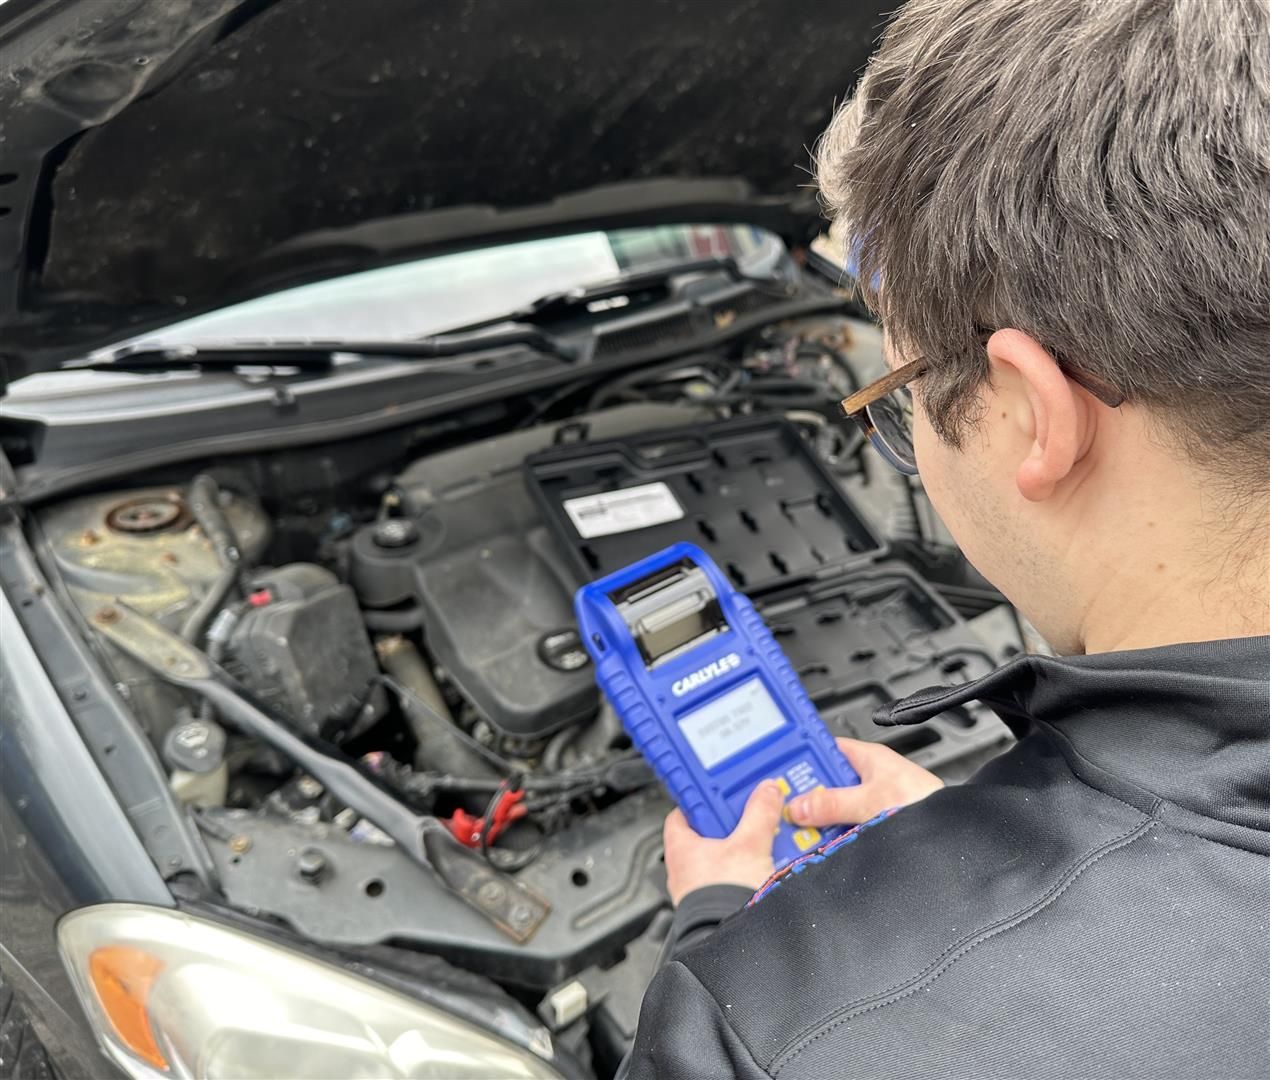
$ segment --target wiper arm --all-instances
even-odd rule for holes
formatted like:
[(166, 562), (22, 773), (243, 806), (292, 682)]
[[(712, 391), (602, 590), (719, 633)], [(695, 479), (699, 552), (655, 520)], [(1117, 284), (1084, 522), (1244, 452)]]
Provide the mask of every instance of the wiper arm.
[(519, 323), (538, 324), (551, 322), (583, 313), (599, 313), (669, 298), (669, 283), (675, 278), (689, 274), (715, 271), (725, 273), (734, 281), (783, 296), (788, 295), (793, 285), (778, 279), (748, 274), (733, 256), (714, 256), (691, 261), (674, 263), (663, 268), (634, 272), (614, 281), (547, 294), (512, 316)]
[(283, 341), (204, 346), (128, 346), (106, 357), (66, 365), (67, 369), (134, 372), (144, 372), (185, 369), (231, 371), (246, 367), (293, 368), (303, 371), (325, 371), (333, 367), (336, 355), (424, 360), (457, 357), (504, 347), (522, 346), (572, 362), (580, 358), (582, 350), (536, 327), (512, 322), (480, 332), (452, 332), (415, 340), (391, 341)]
[(499, 348), (520, 346), (573, 363), (587, 356), (586, 343), (570, 341), (542, 327), (582, 315), (646, 306), (670, 298), (669, 283), (678, 276), (711, 271), (726, 273), (733, 281), (787, 297), (793, 286), (778, 279), (749, 275), (731, 255), (674, 263), (663, 268), (636, 272), (604, 284), (548, 294), (509, 316), (485, 321), (416, 340), (386, 341), (309, 340), (248, 342), (220, 345), (125, 346), (109, 354), (64, 365), (66, 369), (146, 373), (171, 370), (233, 371), (247, 367), (323, 372), (333, 368), (336, 355), (426, 360), (458, 357)]

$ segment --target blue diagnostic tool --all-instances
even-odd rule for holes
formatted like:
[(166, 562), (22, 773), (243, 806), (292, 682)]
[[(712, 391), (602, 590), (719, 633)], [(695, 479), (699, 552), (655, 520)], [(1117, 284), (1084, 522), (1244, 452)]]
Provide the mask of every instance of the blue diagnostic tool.
[[(698, 833), (718, 839), (731, 833), (750, 793), (762, 779), (775, 778), (788, 798), (821, 787), (851, 786), (860, 782), (817, 713), (785, 655), (748, 598), (736, 590), (709, 557), (695, 545), (682, 542), (584, 587), (576, 593), (575, 608), (584, 642), (595, 663), (598, 682), (632, 738)], [(845, 830), (798, 828), (785, 820), (774, 841), (773, 858), (778, 868)]]

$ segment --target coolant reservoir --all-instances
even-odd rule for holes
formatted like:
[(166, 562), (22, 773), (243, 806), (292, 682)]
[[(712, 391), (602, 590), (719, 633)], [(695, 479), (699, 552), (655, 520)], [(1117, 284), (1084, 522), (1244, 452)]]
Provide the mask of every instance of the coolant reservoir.
[(193, 719), (172, 727), (163, 741), (163, 758), (171, 770), (169, 783), (174, 795), (182, 802), (194, 806), (222, 806), (226, 798), (228, 782), (228, 771), (225, 759), (226, 733), (217, 723), (205, 719)]

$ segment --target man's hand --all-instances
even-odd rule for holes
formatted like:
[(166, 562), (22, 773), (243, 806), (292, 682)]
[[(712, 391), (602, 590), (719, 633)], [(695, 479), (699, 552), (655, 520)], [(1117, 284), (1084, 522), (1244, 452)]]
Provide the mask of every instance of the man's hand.
[[(718, 884), (734, 884), (757, 890), (773, 873), (772, 845), (784, 808), (782, 792), (773, 781), (764, 781), (751, 794), (741, 819), (731, 835), (723, 839), (704, 838), (695, 833), (677, 808), (667, 817), (664, 828), (665, 859), (670, 896), (674, 905), (695, 889)], [(916, 802), (944, 786), (939, 778), (884, 745), (841, 737), (837, 743), (862, 780), (856, 787), (825, 789), (797, 797), (789, 803), (789, 817), (795, 824), (820, 827), (864, 822), (887, 809)]]
[(917, 802), (945, 785), (938, 777), (882, 744), (840, 737), (836, 742), (862, 780), (858, 786), (818, 790), (797, 797), (789, 803), (789, 818), (798, 825), (821, 827), (842, 824), (857, 824), (868, 820), (885, 810)]
[(752, 792), (737, 827), (726, 839), (701, 838), (691, 827), (678, 808), (669, 814), (663, 827), (668, 889), (673, 903), (677, 906), (683, 897), (696, 889), (715, 884), (733, 884), (756, 890), (775, 872), (772, 854), (773, 840), (781, 820), (784, 803), (782, 792), (774, 781), (763, 781)]

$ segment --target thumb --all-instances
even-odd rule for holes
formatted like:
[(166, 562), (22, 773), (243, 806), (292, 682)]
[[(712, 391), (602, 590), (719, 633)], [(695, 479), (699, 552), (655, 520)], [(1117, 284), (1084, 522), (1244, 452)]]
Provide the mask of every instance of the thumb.
[(663, 828), (663, 843), (668, 848), (673, 848), (685, 840), (690, 839), (696, 836), (681, 810), (676, 808), (670, 812), (665, 820)]
[(745, 840), (770, 844), (773, 835), (779, 827), (784, 806), (784, 796), (779, 786), (773, 781), (765, 780), (756, 787), (749, 797), (741, 818), (732, 835)]
[(827, 826), (841, 824), (855, 824), (868, 820), (889, 807), (876, 785), (864, 783), (858, 786), (815, 790), (796, 797), (789, 805), (789, 816), (795, 824), (806, 826)]

